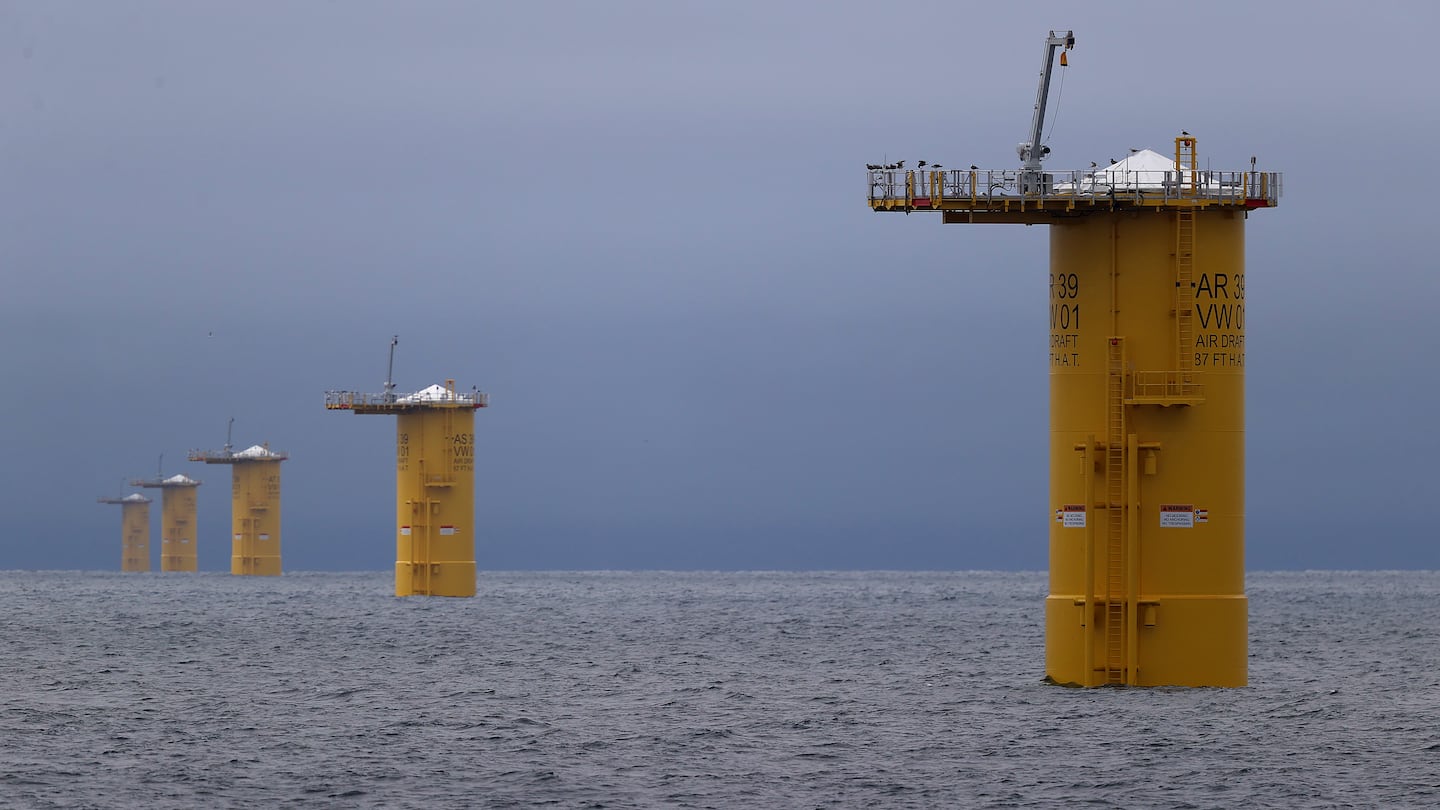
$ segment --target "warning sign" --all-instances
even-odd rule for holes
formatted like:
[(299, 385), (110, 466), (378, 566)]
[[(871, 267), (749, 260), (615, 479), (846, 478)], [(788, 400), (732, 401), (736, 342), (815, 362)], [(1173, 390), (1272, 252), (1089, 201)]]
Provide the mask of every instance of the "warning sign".
[(1086, 507), (1082, 504), (1067, 504), (1062, 507), (1062, 514), (1061, 521), (1064, 528), (1085, 528), (1086, 524)]
[(1160, 528), (1193, 528), (1195, 523), (1195, 510), (1193, 504), (1160, 504)]

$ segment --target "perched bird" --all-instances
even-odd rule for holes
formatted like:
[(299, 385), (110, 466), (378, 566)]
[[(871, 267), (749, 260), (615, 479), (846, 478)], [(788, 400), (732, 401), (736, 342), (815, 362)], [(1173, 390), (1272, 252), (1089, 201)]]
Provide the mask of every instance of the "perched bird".
[(1096, 162), (1092, 161), (1090, 164), (1091, 169), (1092, 168), (1097, 168), (1098, 164)]
[(899, 160), (894, 164), (895, 168), (899, 169), (904, 167), (905, 161), (903, 160)]
[(1190, 136), (1190, 132), (1182, 130), (1182, 136), (1186, 136), (1186, 137)]
[(1110, 158), (1109, 161), (1110, 165), (1114, 165), (1118, 162), (1115, 158)]
[(941, 169), (944, 167), (940, 164), (931, 164), (931, 168), (937, 170)]
[(974, 164), (973, 163), (970, 167), (971, 171), (978, 170), (978, 166)]
[(877, 164), (867, 164), (867, 170), (877, 170), (881, 168), (881, 166)]
[(926, 166), (927, 164), (928, 166), (927, 161), (923, 160), (919, 160), (917, 166), (917, 167), (922, 168)]

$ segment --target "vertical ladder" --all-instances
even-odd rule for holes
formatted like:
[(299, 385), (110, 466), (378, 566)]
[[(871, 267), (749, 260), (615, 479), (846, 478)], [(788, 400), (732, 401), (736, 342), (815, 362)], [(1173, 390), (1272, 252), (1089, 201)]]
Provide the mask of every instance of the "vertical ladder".
[(421, 485), (414, 490), (421, 497), (410, 500), (411, 514), (411, 538), (409, 560), (411, 575), (411, 593), (415, 595), (428, 595), (432, 594), (431, 583), (430, 564), (432, 533), (432, 502), (426, 485), (427, 477), (425, 460), (422, 456), (416, 462), (417, 471), (412, 473)]
[(427, 595), (431, 594), (430, 567), (429, 561), (432, 529), (430, 513), (432, 501), (427, 497), (411, 501), (411, 537), (409, 561), (411, 572), (411, 593), (417, 595)]
[(1105, 477), (1107, 512), (1107, 530), (1105, 550), (1105, 684), (1124, 684), (1127, 658), (1126, 620), (1127, 600), (1125, 555), (1125, 504), (1126, 416), (1124, 400), (1124, 381), (1126, 360), (1124, 337), (1111, 337), (1109, 341), (1107, 371)]
[(436, 512), (437, 502), (431, 498), (429, 492), (426, 490), (423, 508), (425, 513), (424, 521), (425, 525), (423, 554), (419, 561), (423, 568), (424, 573), (423, 580), (423, 595), (430, 595), (434, 594), (433, 583), (434, 566), (433, 561), (433, 545), (437, 528), (434, 523), (433, 518)]
[(1183, 372), (1193, 368), (1194, 339), (1194, 290), (1193, 268), (1195, 237), (1195, 208), (1186, 206), (1176, 210), (1175, 284), (1176, 348), (1176, 370)]
[(253, 518), (243, 517), (240, 520), (240, 534), (239, 553), (241, 573), (251, 573), (251, 566), (254, 553), (254, 539), (255, 535)]
[(1184, 135), (1175, 138), (1175, 168), (1177, 172), (1177, 180), (1181, 181), (1178, 187), (1182, 192), (1188, 188), (1189, 196), (1194, 197), (1199, 192), (1198, 177), (1198, 157), (1196, 149), (1197, 140), (1192, 136)]

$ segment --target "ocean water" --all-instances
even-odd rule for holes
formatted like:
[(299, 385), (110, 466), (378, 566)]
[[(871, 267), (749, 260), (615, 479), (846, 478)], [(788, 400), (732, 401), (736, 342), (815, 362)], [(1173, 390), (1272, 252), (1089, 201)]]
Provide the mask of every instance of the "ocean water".
[(1440, 572), (1253, 573), (1247, 587), (1251, 602), (1250, 687), (1239, 689), (1068, 689), (1042, 683), (1044, 573), (979, 572), (729, 573), (617, 572), (483, 573), (477, 599), (393, 598), (390, 573), (290, 573), (281, 578), (77, 572), (0, 572), (0, 807), (748, 807), (1440, 807)]

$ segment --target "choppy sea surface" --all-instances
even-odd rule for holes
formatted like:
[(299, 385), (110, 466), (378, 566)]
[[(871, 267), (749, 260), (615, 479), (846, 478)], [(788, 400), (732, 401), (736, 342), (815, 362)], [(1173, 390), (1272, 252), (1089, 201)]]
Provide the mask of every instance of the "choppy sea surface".
[(1042, 683), (1044, 573), (950, 572), (739, 573), (589, 572), (482, 573), (476, 599), (394, 598), (391, 573), (289, 573), (282, 577), (8, 571), (0, 580), (0, 807), (747, 807), (1440, 807), (1440, 572), (1251, 573), (1250, 686), (1239, 689), (1069, 689)]

